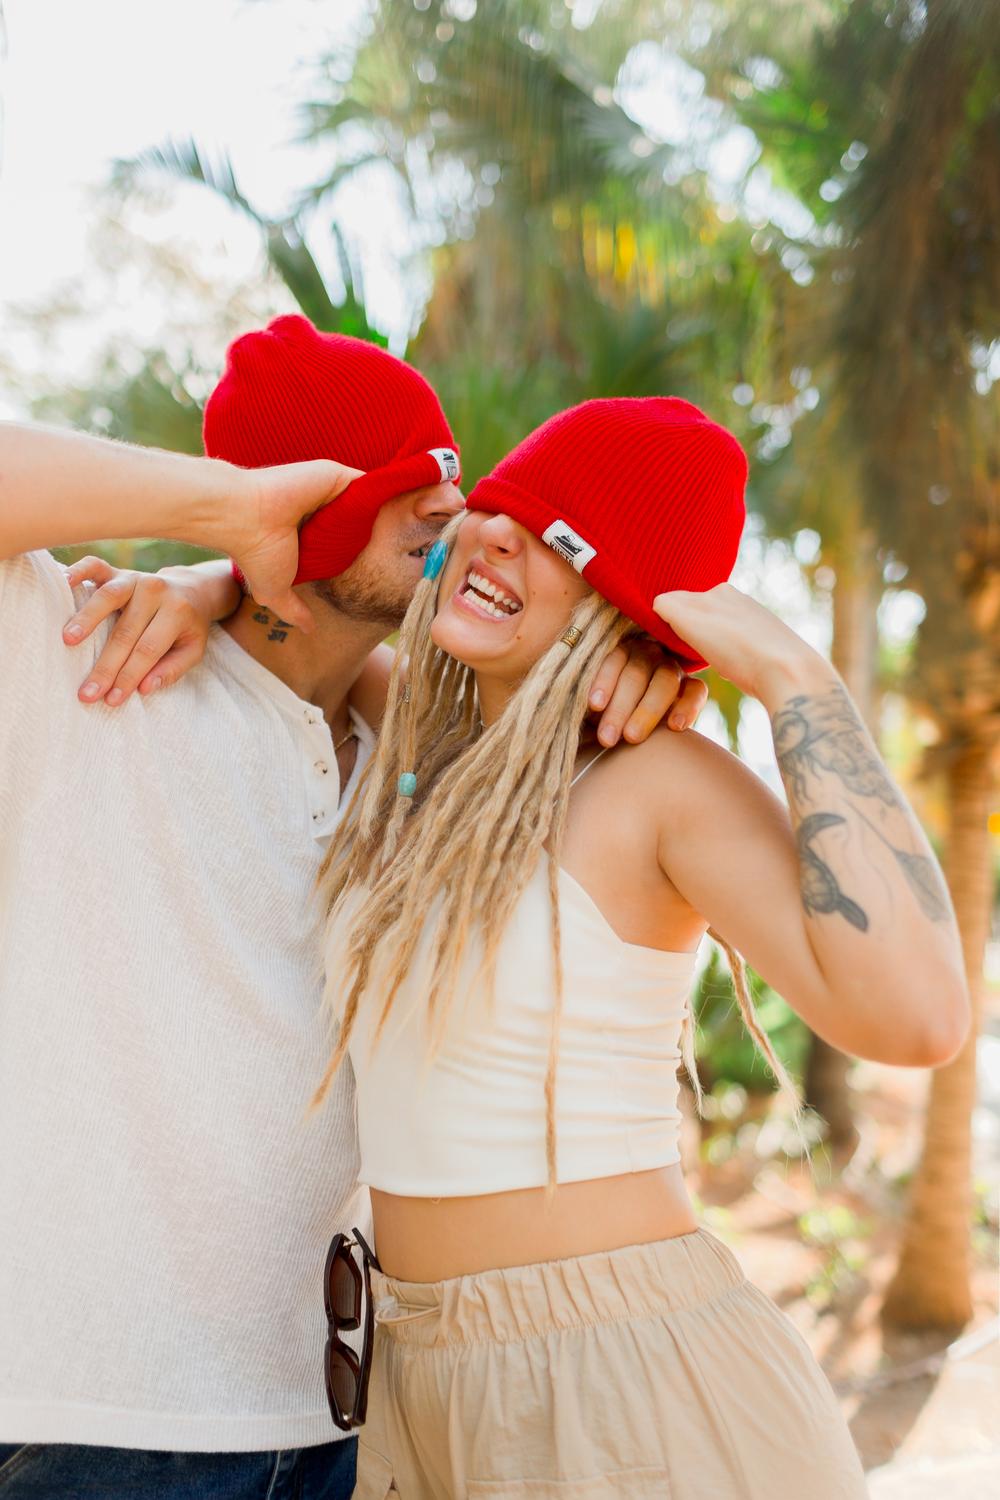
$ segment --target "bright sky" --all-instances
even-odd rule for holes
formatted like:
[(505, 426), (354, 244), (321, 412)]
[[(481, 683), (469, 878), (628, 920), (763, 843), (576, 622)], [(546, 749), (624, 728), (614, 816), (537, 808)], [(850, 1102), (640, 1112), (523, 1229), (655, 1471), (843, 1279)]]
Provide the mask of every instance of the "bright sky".
[[(172, 138), (230, 152), (241, 187), (261, 210), (280, 215), (318, 169), (315, 151), (292, 144), (299, 128), (296, 109), (312, 92), (312, 66), (332, 42), (352, 36), (365, 0), (171, 0), (171, 4), (114, 0), (4, 0), (7, 36), (3, 81), (3, 131), (0, 176), (0, 322), (8, 364), (29, 361), (29, 343), (17, 323), (17, 309), (51, 306), (69, 281), (94, 282), (95, 190), (106, 181), (112, 161)], [(405, 338), (413, 300), (400, 275), (398, 211), (385, 191), (374, 194), (361, 186), (341, 192), (337, 207), (360, 247), (369, 295), (380, 323), (399, 342)], [(258, 263), (259, 241), (253, 228), (214, 202), (209, 193), (191, 189), (143, 228), (155, 239), (187, 244), (205, 274), (247, 278)], [(62, 330), (50, 353), (60, 373), (79, 374), (111, 324), (98, 318)], [(166, 309), (125, 288), (125, 304), (112, 310), (134, 335), (154, 337), (169, 320)], [(17, 390), (0, 383), (0, 408), (17, 412)]]

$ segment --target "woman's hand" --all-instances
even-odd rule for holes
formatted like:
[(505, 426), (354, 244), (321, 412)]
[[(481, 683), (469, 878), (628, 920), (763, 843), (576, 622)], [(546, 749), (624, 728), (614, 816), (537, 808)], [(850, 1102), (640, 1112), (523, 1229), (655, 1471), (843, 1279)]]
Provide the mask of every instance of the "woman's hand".
[(97, 557), (86, 557), (72, 566), (67, 575), (71, 588), (87, 581), (97, 585), (85, 604), (68, 620), (62, 635), (67, 646), (76, 646), (89, 637), (100, 622), (116, 612), (120, 615), (96, 663), (77, 694), (81, 702), (91, 704), (101, 701), (114, 708), (124, 703), (136, 689), (143, 697), (175, 682), (202, 659), (212, 621), (233, 611), (241, 595), (226, 562), (166, 569), (156, 574), (116, 568)]
[(617, 646), (604, 661), (595, 679), (589, 698), (592, 713), (602, 713), (596, 732), (601, 745), (612, 746), (622, 738), (632, 743), (643, 742), (666, 716), (669, 728), (680, 731), (689, 728), (696, 720), (708, 698), (707, 686), (701, 679), (687, 675), (659, 643), (647, 637), (630, 637)]
[(727, 582), (703, 592), (673, 591), (658, 595), (653, 601), (653, 609), (677, 634), (741, 691), (767, 703), (780, 696), (786, 686), (793, 692), (805, 669), (831, 677), (832, 671), (822, 657), (772, 612)]

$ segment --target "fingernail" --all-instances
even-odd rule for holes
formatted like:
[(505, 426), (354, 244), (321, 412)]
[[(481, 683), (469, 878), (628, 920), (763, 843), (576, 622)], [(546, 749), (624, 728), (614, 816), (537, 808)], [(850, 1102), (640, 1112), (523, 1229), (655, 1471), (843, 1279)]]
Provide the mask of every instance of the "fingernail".
[(591, 695), (590, 702), (592, 707), (596, 709), (603, 708), (607, 701), (607, 692), (601, 689), (596, 689)]
[(99, 684), (95, 681), (90, 681), (81, 689), (80, 696), (84, 699), (91, 701), (95, 700), (99, 695), (101, 690)]
[(611, 726), (602, 726), (598, 733), (598, 738), (602, 744), (609, 747), (617, 743), (619, 736), (619, 731)]
[(163, 685), (163, 678), (158, 676), (153, 679), (149, 686), (148, 691), (151, 693), (156, 691)]
[(75, 640), (79, 639), (83, 633), (82, 627), (75, 624), (66, 627), (64, 633), (66, 639)]
[(675, 730), (682, 730), (686, 725), (686, 721), (684, 715), (677, 713), (669, 715), (669, 726)]
[(115, 706), (124, 700), (124, 692), (118, 687), (114, 687), (108, 693), (105, 700), (110, 706)]

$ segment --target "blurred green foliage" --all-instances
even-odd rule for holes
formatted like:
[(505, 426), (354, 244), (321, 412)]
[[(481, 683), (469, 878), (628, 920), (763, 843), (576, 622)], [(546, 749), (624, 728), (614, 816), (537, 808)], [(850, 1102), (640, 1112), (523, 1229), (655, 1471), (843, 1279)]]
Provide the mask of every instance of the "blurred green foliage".
[[(701, 971), (692, 1001), (698, 1039), (699, 1071), (703, 1088), (708, 1092), (728, 1083), (738, 1085), (749, 1094), (772, 1092), (776, 1086), (772, 1073), (744, 1027), (730, 976), (719, 948), (713, 944), (708, 962)], [(755, 1010), (779, 1057), (793, 1077), (801, 1078), (809, 1039), (809, 1029), (781, 997), (753, 971), (748, 969), (748, 979)]]

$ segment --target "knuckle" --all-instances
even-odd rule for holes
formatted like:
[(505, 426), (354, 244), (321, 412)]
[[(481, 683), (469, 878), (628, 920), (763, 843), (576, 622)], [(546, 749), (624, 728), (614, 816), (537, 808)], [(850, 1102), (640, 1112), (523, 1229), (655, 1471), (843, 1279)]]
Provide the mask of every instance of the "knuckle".
[(641, 658), (631, 658), (623, 669), (622, 674), (623, 681), (634, 684), (647, 684), (651, 678), (650, 662)]

